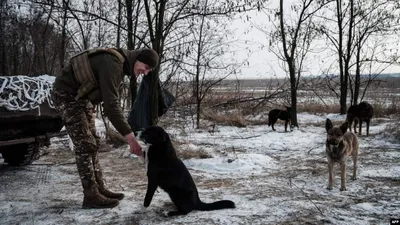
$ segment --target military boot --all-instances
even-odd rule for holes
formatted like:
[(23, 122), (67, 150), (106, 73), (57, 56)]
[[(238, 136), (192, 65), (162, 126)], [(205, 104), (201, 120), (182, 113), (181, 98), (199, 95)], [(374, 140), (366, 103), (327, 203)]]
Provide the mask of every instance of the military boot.
[(104, 182), (102, 170), (100, 166), (98, 157), (98, 153), (97, 152), (92, 154), (92, 157), (94, 169), (95, 178), (98, 185), (98, 189), (100, 193), (106, 197), (114, 199), (122, 200), (124, 198), (124, 194), (122, 193), (116, 193), (109, 190), (105, 188), (105, 184)]
[(84, 198), (82, 208), (88, 209), (89, 208), (111, 208), (117, 206), (120, 202), (116, 199), (107, 198), (99, 192), (98, 185), (95, 180), (91, 154), (84, 153), (80, 153), (76, 152), (76, 162), (83, 188)]

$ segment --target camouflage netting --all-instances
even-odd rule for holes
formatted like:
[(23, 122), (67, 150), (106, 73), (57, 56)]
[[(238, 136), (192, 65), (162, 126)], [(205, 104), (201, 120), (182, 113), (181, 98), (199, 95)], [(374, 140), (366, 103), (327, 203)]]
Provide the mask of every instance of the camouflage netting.
[(37, 76), (39, 77), (17, 76), (4, 76), (0, 77), (0, 107), (4, 107), (8, 110), (17, 111), (27, 111), (38, 108), (43, 102), (47, 101), (48, 105), (52, 108), (54, 108), (53, 104), (50, 97), (50, 94), (55, 77), (47, 75)]

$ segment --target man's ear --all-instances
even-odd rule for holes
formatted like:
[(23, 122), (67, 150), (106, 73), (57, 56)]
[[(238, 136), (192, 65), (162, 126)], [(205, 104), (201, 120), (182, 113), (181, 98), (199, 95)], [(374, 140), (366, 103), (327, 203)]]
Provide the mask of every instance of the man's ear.
[(326, 124), (325, 125), (326, 131), (329, 131), (333, 126), (333, 125), (330, 119), (327, 118), (326, 120)]

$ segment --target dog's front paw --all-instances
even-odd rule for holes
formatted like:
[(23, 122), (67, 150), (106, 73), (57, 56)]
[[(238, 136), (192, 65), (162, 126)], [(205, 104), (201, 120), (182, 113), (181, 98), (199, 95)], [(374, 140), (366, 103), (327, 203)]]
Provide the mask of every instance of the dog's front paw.
[(142, 205), (141, 204), (139, 211), (143, 213), (147, 211), (147, 207), (146, 207)]
[(332, 190), (332, 186), (327, 186), (328, 191), (329, 190)]
[(346, 191), (346, 187), (342, 187), (341, 186), (340, 191)]
[(353, 176), (352, 179), (353, 180), (357, 180), (357, 177)]
[(144, 202), (143, 206), (146, 208), (149, 207), (150, 203)]

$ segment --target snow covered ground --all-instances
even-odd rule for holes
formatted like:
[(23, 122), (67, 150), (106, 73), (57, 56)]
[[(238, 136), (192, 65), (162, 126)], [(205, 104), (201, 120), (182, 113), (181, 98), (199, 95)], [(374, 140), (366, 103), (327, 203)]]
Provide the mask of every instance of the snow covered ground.
[(303, 113), (298, 115), (300, 128), (285, 134), (283, 124), (275, 124), (276, 132), (266, 125), (249, 126), (241, 128), (217, 125), (214, 133), (186, 128), (167, 127), (180, 152), (205, 152), (210, 158), (192, 158), (184, 161), (196, 182), (201, 200), (208, 202), (223, 199), (230, 199), (236, 203), (237, 209), (222, 210), (207, 212), (195, 211), (185, 216), (165, 219), (160, 212), (174, 208), (168, 197), (161, 189), (156, 193), (149, 208), (142, 208), (147, 182), (144, 165), (136, 158), (127, 156), (127, 147), (105, 150), (99, 154), (108, 186), (113, 190), (125, 192), (126, 196), (117, 207), (110, 209), (81, 209), (83, 195), (76, 170), (74, 155), (68, 148), (68, 138), (53, 138), (51, 147), (43, 150), (41, 158), (32, 165), (19, 168), (8, 167), (0, 158), (0, 224), (33, 224), (37, 225), (60, 224), (228, 224), (389, 224), (390, 218), (400, 218), (400, 142), (385, 135), (386, 126), (395, 121), (388, 119), (373, 119), (369, 137), (359, 136), (360, 141), (358, 180), (354, 181), (350, 179), (352, 171), (352, 161), (348, 159), (347, 178), (347, 191), (339, 192), (340, 176), (339, 167), (335, 167), (334, 189), (330, 191), (326, 189), (328, 179), (327, 164), (324, 152), (325, 130), (324, 125), (326, 117), (337, 123), (345, 120), (343, 116), (335, 114), (317, 116)]

